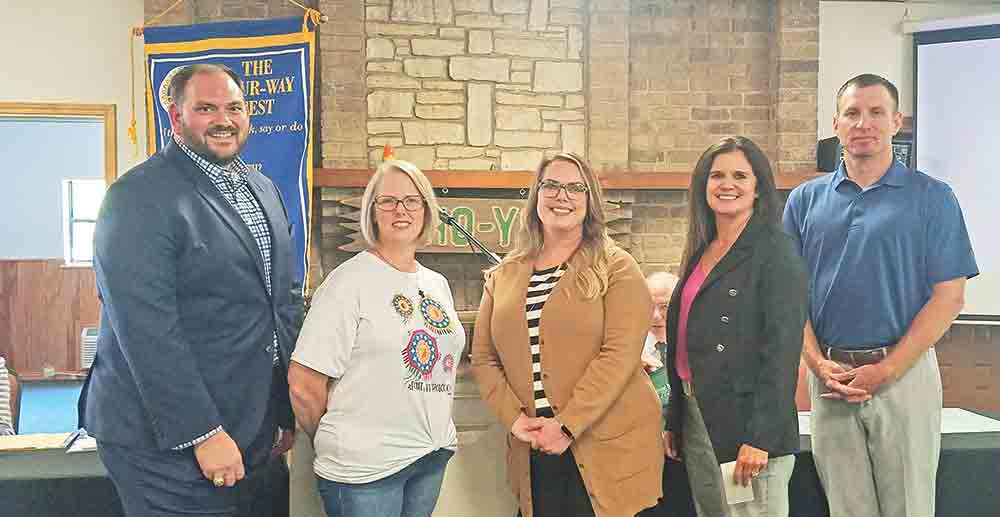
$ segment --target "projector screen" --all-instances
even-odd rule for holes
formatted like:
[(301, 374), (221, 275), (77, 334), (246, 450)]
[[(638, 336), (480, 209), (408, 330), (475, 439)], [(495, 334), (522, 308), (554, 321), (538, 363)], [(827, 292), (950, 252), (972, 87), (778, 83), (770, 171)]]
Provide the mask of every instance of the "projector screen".
[(960, 319), (1000, 321), (1000, 205), (1000, 71), (1000, 24), (915, 33), (915, 111), (914, 115), (916, 168), (951, 185), (962, 207), (981, 274), (968, 282), (965, 308)]

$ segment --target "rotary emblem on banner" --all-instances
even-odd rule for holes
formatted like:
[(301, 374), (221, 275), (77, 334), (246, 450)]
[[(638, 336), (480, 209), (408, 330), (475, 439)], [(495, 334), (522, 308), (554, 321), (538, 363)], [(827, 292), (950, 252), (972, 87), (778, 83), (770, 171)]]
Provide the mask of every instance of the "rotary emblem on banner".
[(451, 325), (451, 319), (440, 303), (433, 299), (428, 297), (423, 297), (420, 303), (420, 310), (423, 318), (430, 330), (438, 334), (448, 334), (452, 332)]
[(173, 78), (184, 66), (177, 66), (167, 73), (161, 83), (158, 94), (158, 99), (164, 111), (169, 112), (170, 105), (173, 103), (173, 99), (169, 96), (169, 87)]
[(391, 302), (392, 307), (395, 312), (402, 317), (404, 321), (409, 320), (413, 313), (414, 308), (413, 303), (409, 298), (401, 294), (396, 294), (393, 298)]
[(408, 378), (414, 380), (421, 378), (425, 380), (430, 380), (434, 367), (440, 358), (440, 353), (435, 336), (422, 329), (412, 331), (407, 344), (402, 353), (404, 366), (410, 371)]

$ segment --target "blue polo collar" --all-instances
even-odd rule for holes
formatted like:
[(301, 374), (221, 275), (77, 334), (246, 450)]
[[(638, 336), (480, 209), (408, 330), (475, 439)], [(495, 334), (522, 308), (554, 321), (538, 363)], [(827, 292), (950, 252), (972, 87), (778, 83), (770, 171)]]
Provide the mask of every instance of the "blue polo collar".
[[(903, 187), (909, 182), (912, 175), (910, 170), (899, 161), (893, 160), (892, 164), (885, 174), (875, 183), (871, 185), (868, 189), (875, 188), (882, 185), (887, 185), (895, 187)], [(851, 181), (847, 174), (845, 162), (841, 162), (831, 179), (832, 185), (836, 188), (840, 186), (844, 181)]]

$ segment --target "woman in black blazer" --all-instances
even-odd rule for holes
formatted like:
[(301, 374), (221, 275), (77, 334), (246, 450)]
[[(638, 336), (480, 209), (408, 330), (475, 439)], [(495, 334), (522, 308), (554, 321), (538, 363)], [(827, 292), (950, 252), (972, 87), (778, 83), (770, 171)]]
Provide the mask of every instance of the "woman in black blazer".
[[(682, 277), (669, 303), (667, 364), (671, 389), (664, 440), (669, 456), (684, 457), (699, 517), (788, 515), (788, 487), (799, 439), (794, 395), (807, 306), (807, 275), (801, 259), (780, 227), (780, 205), (770, 164), (758, 146), (745, 137), (727, 137), (706, 150), (695, 167), (690, 189), (690, 210), (687, 243), (681, 266)], [(723, 484), (738, 484), (753, 486), (754, 501), (727, 505)], [(723, 479), (719, 464), (736, 461), (733, 477)]]

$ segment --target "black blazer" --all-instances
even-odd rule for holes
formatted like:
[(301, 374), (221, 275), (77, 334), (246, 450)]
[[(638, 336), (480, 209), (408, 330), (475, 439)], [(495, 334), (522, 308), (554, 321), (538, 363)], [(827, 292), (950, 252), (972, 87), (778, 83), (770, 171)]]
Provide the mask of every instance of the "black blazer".
[[(735, 460), (740, 446), (745, 443), (766, 451), (773, 457), (795, 452), (800, 444), (794, 399), (807, 305), (808, 280), (804, 265), (792, 242), (779, 227), (754, 216), (730, 250), (709, 274), (692, 303), (687, 323), (688, 353), (696, 398), (719, 463)], [(670, 346), (666, 355), (671, 392), (667, 410), (667, 428), (683, 441), (684, 407), (680, 380), (675, 366), (676, 346)], [(703, 249), (698, 252), (672, 294), (667, 317), (668, 343), (676, 343), (682, 289), (702, 253)]]
[[(96, 225), (94, 265), (102, 310), (96, 357), (80, 399), (80, 422), (99, 440), (134, 448), (165, 450), (189, 441), (221, 425), (244, 451), (261, 430), (272, 391), (276, 394), (278, 425), (292, 430), (293, 416), (287, 394), (287, 365), (301, 326), (303, 308), (300, 283), (296, 277), (291, 231), (278, 190), (260, 172), (250, 171), (249, 184), (269, 223), (272, 238), (271, 267), (272, 296), (267, 293), (262, 258), (254, 238), (236, 210), (222, 196), (209, 177), (173, 142), (112, 184), (106, 194)], [(281, 364), (279, 375), (272, 375), (273, 331), (277, 331)]]

